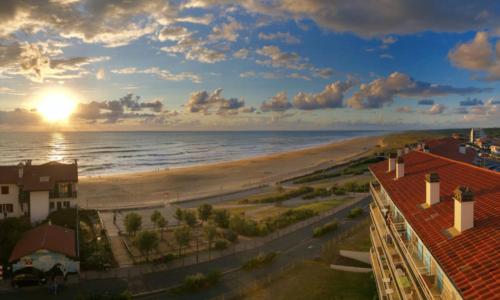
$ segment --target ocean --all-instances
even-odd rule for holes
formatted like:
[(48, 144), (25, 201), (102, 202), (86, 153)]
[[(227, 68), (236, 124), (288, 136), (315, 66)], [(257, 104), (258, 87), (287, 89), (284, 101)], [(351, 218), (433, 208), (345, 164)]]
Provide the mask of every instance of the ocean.
[(23, 160), (31, 159), (34, 164), (43, 163), (50, 161), (68, 161), (74, 159), (78, 159), (80, 175), (100, 175), (116, 173), (126, 173), (159, 169), (173, 168), (226, 161), (304, 148), (313, 146), (356, 137), (382, 134), (382, 131), (242, 131), (236, 132), (56, 132), (52, 133), (28, 132), (17, 133), (7, 132), (0, 132), (0, 165), (14, 165)]

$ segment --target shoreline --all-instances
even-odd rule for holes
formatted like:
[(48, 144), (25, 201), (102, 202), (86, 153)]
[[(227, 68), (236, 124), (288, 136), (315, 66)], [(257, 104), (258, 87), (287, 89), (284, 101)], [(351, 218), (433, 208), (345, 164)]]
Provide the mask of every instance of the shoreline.
[(79, 196), (78, 201), (81, 207), (103, 209), (150, 205), (159, 205), (174, 201), (176, 202), (219, 195), (262, 185), (269, 185), (287, 178), (298, 176), (357, 158), (373, 150), (384, 135), (378, 135), (347, 138), (320, 145), (310, 146), (301, 149), (249, 157), (243, 159), (181, 167), (148, 171), (104, 175), (79, 178)]
[(221, 164), (254, 159), (260, 159), (275, 155), (287, 154), (293, 152), (307, 150), (311, 150), (353, 140), (361, 138), (376, 137), (380, 137), (384, 135), (367, 135), (363, 136), (358, 136), (338, 139), (327, 142), (309, 145), (308, 146), (260, 154), (247, 156), (235, 159), (227, 159), (218, 161), (195, 163), (196, 164), (168, 167), (162, 167), (148, 170), (126, 171), (121, 171), (99, 174), (78, 176), (79, 180), (82, 180), (96, 178), (104, 178), (118, 176), (128, 176), (152, 174), (157, 174), (159, 173), (188, 168), (194, 168), (204, 166), (215, 166)]

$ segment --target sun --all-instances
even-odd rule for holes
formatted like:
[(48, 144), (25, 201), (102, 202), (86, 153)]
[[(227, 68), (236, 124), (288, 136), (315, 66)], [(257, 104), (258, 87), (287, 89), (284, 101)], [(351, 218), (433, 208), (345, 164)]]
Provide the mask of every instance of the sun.
[(52, 122), (56, 122), (65, 121), (68, 119), (75, 109), (76, 105), (75, 101), (67, 94), (63, 92), (49, 92), (40, 100), (37, 106), (37, 110), (47, 121)]

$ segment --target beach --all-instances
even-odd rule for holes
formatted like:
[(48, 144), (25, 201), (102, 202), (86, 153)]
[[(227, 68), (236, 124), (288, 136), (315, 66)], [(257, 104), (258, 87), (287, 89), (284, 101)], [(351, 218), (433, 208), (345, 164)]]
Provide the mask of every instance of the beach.
[(86, 177), (80, 177), (79, 182), (78, 200), (81, 208), (121, 208), (159, 205), (170, 202), (181, 201), (208, 196), (222, 194), (267, 184), (272, 184), (282, 180), (348, 161), (372, 151), (381, 141), (381, 136), (371, 136), (350, 139), (304, 149), (253, 157), (232, 161), (171, 169), (158, 169), (154, 171)]

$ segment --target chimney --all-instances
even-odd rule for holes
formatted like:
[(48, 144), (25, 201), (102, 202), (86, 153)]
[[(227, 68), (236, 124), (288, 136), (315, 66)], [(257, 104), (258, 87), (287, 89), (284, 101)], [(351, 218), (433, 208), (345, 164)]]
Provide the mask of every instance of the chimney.
[(429, 147), (428, 145), (425, 145), (423, 149), (424, 154), (425, 153), (429, 153), (430, 152)]
[(460, 144), (459, 147), (459, 153), (462, 154), (466, 154), (466, 149), (465, 144)]
[(31, 166), (32, 160), (26, 160), (26, 166)]
[(18, 165), (18, 176), (20, 179), (23, 178), (24, 170), (24, 165), (21, 161)]
[(429, 208), (432, 205), (440, 202), (440, 179), (438, 174), (436, 173), (429, 173), (425, 175), (426, 189), (426, 204)]
[(401, 156), (397, 158), (396, 165), (396, 179), (398, 179), (404, 176), (404, 160)]
[(78, 159), (74, 159), (74, 164), (77, 165), (78, 165)]
[(405, 145), (404, 150), (404, 154), (408, 154), (410, 150), (409, 145)]
[(473, 227), (474, 227), (474, 195), (472, 191), (469, 187), (465, 186), (460, 186), (455, 189), (454, 194), (454, 227), (458, 232), (462, 232)]
[(388, 163), (388, 172), (394, 171), (395, 169), (396, 155), (395, 153), (391, 153), (389, 154)]
[(399, 157), (403, 155), (403, 150), (401, 149), (397, 149), (397, 156)]

